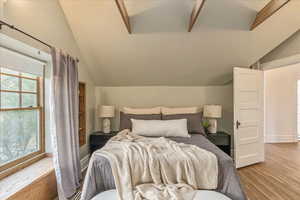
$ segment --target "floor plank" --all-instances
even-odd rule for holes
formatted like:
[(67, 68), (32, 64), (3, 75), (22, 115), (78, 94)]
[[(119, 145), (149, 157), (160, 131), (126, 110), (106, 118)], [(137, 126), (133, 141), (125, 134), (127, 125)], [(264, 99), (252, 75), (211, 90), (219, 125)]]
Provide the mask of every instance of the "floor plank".
[(239, 170), (240, 177), (246, 193), (249, 200), (300, 200), (300, 143), (286, 143), (284, 144), (265, 144), (265, 162), (240, 169)]

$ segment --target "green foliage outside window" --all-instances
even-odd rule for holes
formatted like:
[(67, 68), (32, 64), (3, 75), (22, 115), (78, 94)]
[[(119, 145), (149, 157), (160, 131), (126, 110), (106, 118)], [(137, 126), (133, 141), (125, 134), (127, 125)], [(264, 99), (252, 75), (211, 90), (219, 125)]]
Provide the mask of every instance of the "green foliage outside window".
[(41, 111), (39, 107), (38, 96), (38, 83), (39, 79), (34, 75), (18, 72), (3, 68), (0, 68), (0, 166), (23, 157), (31, 153), (39, 151), (40, 147), (40, 113)]

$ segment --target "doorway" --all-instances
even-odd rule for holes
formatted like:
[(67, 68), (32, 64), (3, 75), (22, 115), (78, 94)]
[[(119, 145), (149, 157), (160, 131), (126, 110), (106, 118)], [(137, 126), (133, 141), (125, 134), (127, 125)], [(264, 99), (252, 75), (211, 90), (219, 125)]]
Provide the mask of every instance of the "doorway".
[(300, 64), (294, 64), (283, 67), (276, 68), (264, 71), (265, 91), (265, 143), (290, 143), (297, 142), (299, 134), (300, 128), (300, 70)]

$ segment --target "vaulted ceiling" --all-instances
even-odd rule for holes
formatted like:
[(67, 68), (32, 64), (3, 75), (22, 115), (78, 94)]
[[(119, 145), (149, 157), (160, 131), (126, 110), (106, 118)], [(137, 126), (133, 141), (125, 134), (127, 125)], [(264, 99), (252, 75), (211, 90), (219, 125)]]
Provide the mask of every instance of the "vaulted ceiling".
[(191, 32), (187, 32), (191, 12), (195, 3), (195, 0), (124, 0), (130, 17), (132, 35), (128, 33), (114, 0), (60, 0), (61, 6), (81, 51), (89, 65), (91, 73), (97, 85), (106, 86), (135, 86), (158, 85), (181, 86), (218, 85), (226, 83), (232, 76), (232, 67), (248, 67), (257, 61), (297, 31), (300, 27), (300, 1), (293, 0), (252, 31), (249, 30), (258, 12), (267, 4), (270, 0), (207, 0)]

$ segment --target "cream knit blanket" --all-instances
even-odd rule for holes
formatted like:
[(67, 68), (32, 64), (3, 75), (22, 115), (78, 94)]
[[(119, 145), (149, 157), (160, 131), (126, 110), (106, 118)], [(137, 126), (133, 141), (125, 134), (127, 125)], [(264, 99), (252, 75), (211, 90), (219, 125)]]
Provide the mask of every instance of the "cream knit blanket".
[(165, 138), (148, 138), (132, 134), (128, 130), (124, 130), (114, 137), (101, 149), (96, 152), (107, 158), (110, 162), (115, 182), (116, 188), (118, 192), (120, 200), (193, 200), (195, 194), (195, 190), (200, 189), (216, 189), (218, 181), (218, 164), (216, 156), (212, 153), (193, 145), (189, 145), (175, 142)]

